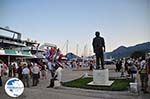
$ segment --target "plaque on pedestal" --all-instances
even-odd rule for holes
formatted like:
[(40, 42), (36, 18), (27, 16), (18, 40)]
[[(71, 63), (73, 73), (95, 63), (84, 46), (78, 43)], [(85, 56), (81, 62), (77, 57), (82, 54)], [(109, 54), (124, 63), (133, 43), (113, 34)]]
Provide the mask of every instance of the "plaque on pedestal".
[(90, 85), (96, 85), (107, 86), (111, 86), (111, 84), (115, 81), (109, 81), (109, 74), (108, 69), (103, 69), (105, 70), (93, 70), (93, 81), (87, 84)]

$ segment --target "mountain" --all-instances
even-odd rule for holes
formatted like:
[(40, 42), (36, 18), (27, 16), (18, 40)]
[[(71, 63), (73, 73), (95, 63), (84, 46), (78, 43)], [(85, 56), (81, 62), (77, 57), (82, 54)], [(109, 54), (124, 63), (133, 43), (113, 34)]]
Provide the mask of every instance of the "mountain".
[(150, 52), (150, 42), (145, 42), (147, 43), (138, 44), (134, 46), (127, 47), (123, 46), (121, 46), (111, 52), (106, 52), (105, 55), (107, 58), (113, 57), (114, 58), (118, 58), (129, 57), (133, 52), (138, 51)]

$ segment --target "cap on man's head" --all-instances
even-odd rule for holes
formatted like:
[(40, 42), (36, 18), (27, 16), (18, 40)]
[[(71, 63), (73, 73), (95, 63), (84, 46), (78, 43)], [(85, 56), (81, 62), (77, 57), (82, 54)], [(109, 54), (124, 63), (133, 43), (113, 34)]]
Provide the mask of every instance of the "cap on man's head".
[(100, 33), (99, 31), (96, 31), (95, 34), (97, 37), (101, 34)]

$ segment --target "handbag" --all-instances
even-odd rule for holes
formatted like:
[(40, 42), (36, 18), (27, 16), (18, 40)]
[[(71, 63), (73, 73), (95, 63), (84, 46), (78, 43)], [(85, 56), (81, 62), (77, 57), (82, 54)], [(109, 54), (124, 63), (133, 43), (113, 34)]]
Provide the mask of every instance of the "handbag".
[(55, 89), (56, 87), (60, 87), (61, 85), (59, 80), (54, 80), (54, 85)]

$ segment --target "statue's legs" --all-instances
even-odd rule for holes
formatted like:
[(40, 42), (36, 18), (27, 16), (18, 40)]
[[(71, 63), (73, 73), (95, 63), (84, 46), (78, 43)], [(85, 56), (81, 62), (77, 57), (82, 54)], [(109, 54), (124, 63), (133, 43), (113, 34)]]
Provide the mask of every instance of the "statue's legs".
[(104, 56), (102, 52), (100, 55), (101, 64), (101, 68), (104, 69)]
[(100, 69), (100, 62), (99, 64), (100, 57), (97, 53), (96, 56), (96, 69)]
[(98, 52), (100, 53), (96, 53), (96, 69), (100, 69), (100, 61), (101, 63), (101, 68), (104, 69), (104, 57), (103, 52)]

